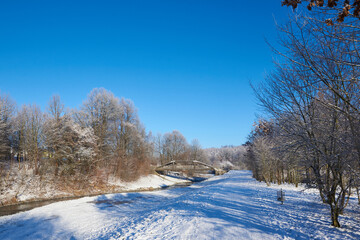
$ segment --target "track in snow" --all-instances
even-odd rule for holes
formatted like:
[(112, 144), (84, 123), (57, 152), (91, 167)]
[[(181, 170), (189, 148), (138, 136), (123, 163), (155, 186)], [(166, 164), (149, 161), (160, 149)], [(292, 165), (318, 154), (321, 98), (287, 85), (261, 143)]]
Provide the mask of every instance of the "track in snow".
[[(318, 201), (317, 193), (312, 191), (302, 191), (289, 185), (268, 187), (263, 183), (256, 182), (249, 171), (232, 171), (224, 175), (216, 177), (189, 187), (150, 192), (113, 194), (85, 198), (56, 203), (26, 212), (0, 218), (0, 239), (310, 239), (360, 239), (359, 219), (354, 216), (360, 216), (356, 205), (350, 207), (340, 221), (345, 227), (341, 229), (337, 229), (330, 226), (327, 206)], [(276, 200), (276, 192), (280, 187), (285, 188), (286, 199), (283, 206)]]

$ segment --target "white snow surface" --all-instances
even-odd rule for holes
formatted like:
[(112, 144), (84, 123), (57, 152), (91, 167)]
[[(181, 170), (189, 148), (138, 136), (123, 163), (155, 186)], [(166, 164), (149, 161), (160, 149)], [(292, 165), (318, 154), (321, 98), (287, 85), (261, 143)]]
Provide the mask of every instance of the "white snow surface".
[[(147, 192), (111, 194), (59, 202), (12, 215), (0, 217), (0, 239), (198, 239), (349, 239), (360, 239), (359, 208), (352, 199), (348, 207), (340, 218), (340, 223), (344, 226), (340, 229), (330, 226), (329, 207), (321, 202), (316, 191), (309, 191), (302, 187), (296, 188), (290, 185), (273, 185), (269, 187), (251, 178), (251, 171), (232, 171), (224, 175), (217, 176), (203, 182), (194, 184), (189, 187)], [(276, 199), (276, 192), (281, 188), (286, 192), (286, 200), (282, 206)]]
[(179, 178), (175, 178), (167, 176), (158, 175), (152, 174), (148, 174), (150, 175), (140, 177), (138, 180), (131, 182), (124, 182), (120, 180), (110, 181), (109, 183), (125, 191), (133, 191), (152, 188), (162, 188), (170, 186), (176, 184), (187, 183), (191, 182), (188, 180)]
[[(19, 203), (30, 200), (45, 199), (51, 199), (63, 197), (70, 197), (74, 196), (71, 192), (71, 190), (67, 192), (57, 189), (55, 184), (49, 179), (40, 181), (39, 177), (32, 174), (32, 170), (28, 170), (24, 166), (21, 171), (15, 172), (10, 186), (5, 189), (1, 189), (0, 202), (6, 202), (15, 197)], [(172, 185), (190, 182), (190, 181), (178, 178), (149, 174), (149, 175), (140, 177), (138, 180), (131, 182), (126, 182), (115, 178), (109, 179), (108, 185), (113, 187), (113, 192), (139, 191), (153, 188), (151, 189), (161, 188)], [(87, 194), (96, 194), (96, 191), (90, 192)]]

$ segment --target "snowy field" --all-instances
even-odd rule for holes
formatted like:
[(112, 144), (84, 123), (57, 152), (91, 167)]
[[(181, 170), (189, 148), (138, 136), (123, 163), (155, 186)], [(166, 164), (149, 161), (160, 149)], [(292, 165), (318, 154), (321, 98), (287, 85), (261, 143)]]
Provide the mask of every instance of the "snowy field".
[[(114, 194), (83, 198), (55, 203), (28, 211), (9, 216), (0, 217), (0, 239), (198, 239), (360, 239), (360, 221), (359, 208), (353, 199), (351, 204), (340, 219), (343, 228), (339, 229), (331, 227), (328, 207), (320, 202), (316, 192), (293, 187), (289, 185), (267, 187), (264, 183), (260, 183), (251, 178), (251, 173), (247, 171), (232, 171), (224, 175), (216, 177), (189, 187), (149, 192)], [(276, 192), (282, 187), (286, 193), (286, 200), (283, 205), (276, 201)]]

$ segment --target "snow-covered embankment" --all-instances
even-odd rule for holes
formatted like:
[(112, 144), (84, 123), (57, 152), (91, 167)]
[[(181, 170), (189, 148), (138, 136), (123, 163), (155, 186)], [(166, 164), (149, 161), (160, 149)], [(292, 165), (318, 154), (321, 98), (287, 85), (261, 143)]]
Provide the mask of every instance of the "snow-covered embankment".
[[(344, 227), (340, 229), (331, 227), (328, 208), (319, 201), (316, 192), (294, 187), (289, 185), (267, 187), (265, 183), (260, 183), (251, 178), (251, 173), (247, 171), (232, 171), (224, 175), (215, 177), (203, 182), (186, 187), (159, 191), (132, 193), (111, 194), (55, 203), (50, 205), (9, 216), (0, 217), (0, 239), (315, 239), (360, 239), (360, 228), (358, 216), (358, 207), (352, 202), (340, 220)], [(282, 206), (276, 199), (276, 191), (282, 188), (286, 191), (286, 200)]]

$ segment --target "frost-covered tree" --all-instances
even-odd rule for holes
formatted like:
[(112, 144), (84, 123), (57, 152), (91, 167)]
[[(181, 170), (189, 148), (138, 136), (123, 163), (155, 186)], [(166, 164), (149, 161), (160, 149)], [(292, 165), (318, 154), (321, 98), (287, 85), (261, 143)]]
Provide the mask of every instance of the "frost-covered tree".
[(102, 165), (106, 166), (113, 155), (116, 149), (116, 138), (118, 129), (113, 130), (118, 120), (121, 110), (122, 110), (119, 101), (119, 99), (114, 96), (113, 93), (102, 88), (94, 88), (90, 93), (87, 98), (84, 102), (79, 111), (76, 111), (74, 115), (76, 120), (81, 126), (86, 127), (91, 127), (93, 130), (96, 137), (96, 160)]
[[(268, 75), (262, 85), (255, 89), (258, 99), (272, 120), (275, 126), (271, 135), (273, 145), (266, 144), (271, 147), (268, 160), (272, 167), (280, 168), (284, 166), (300, 171), (306, 172), (307, 177), (318, 189), (323, 202), (329, 205), (331, 214), (332, 226), (340, 227), (338, 217), (345, 207), (351, 193), (351, 189), (354, 185), (354, 177), (359, 168), (358, 162), (360, 150), (356, 124), (360, 120), (359, 103), (359, 64), (358, 51), (359, 47), (355, 32), (351, 35), (347, 35), (347, 26), (338, 25), (334, 26), (327, 26), (317, 20), (307, 16), (295, 16), (291, 23), (280, 29), (284, 35), (281, 41), (285, 53), (279, 53), (283, 58), (276, 65), (275, 71)], [(262, 155), (256, 154), (256, 148), (262, 149), (254, 144), (253, 151), (255, 158), (262, 159)], [(271, 156), (275, 156), (282, 164), (274, 164)], [(292, 157), (291, 161), (284, 161), (287, 157)], [(255, 135), (255, 141), (261, 137)]]
[(136, 153), (136, 145), (141, 141), (145, 140), (144, 130), (141, 124), (135, 107), (132, 101), (127, 99), (122, 98), (120, 102), (120, 107), (121, 111), (120, 111), (115, 124), (114, 128), (117, 132), (117, 148), (122, 151), (123, 151), (127, 154)]
[(190, 146), (190, 159), (192, 160), (196, 160), (204, 162), (207, 162), (207, 159), (203, 149), (198, 139), (193, 139)]
[(153, 155), (157, 160), (157, 164), (160, 165), (166, 164), (168, 162), (176, 160), (181, 161), (191, 160), (195, 160), (203, 162), (208, 162), (208, 157), (202, 148), (199, 140), (195, 139), (189, 145), (186, 139), (179, 131), (175, 130), (171, 132), (163, 134), (165, 135), (158, 134), (154, 137), (153, 137), (151, 141), (153, 146)]
[(54, 170), (54, 174), (58, 176), (59, 170), (62, 175), (73, 175), (77, 172), (81, 172), (83, 174), (91, 174), (90, 170), (92, 170), (95, 147), (95, 137), (92, 128), (84, 126), (81, 126), (72, 119), (70, 115), (64, 112), (64, 106), (61, 102), (59, 96), (54, 96), (49, 100), (48, 111), (48, 116), (44, 125), (44, 145), (46, 149), (47, 156)]
[(135, 107), (132, 101), (124, 98), (120, 99), (116, 97), (109, 91), (102, 88), (92, 90), (87, 99), (83, 104), (79, 111), (75, 112), (74, 116), (76, 120), (81, 126), (92, 128), (96, 139), (96, 143), (95, 150), (96, 154), (95, 159), (100, 168), (105, 167), (107, 174), (105, 175), (113, 174), (122, 178), (130, 179), (135, 178), (140, 174), (144, 173), (149, 166), (150, 145), (146, 140), (147, 136), (145, 130), (140, 121)]
[(244, 156), (246, 152), (246, 148), (243, 146), (223, 146), (219, 148), (212, 148), (204, 149), (205, 156), (207, 160), (205, 161), (208, 161), (213, 165), (219, 168), (226, 169), (224, 170), (235, 169), (245, 169), (244, 162)]
[(153, 137), (152, 141), (154, 154), (153, 153), (154, 157), (158, 159), (158, 164), (162, 165), (165, 164), (165, 149), (163, 146), (164, 142), (162, 141), (164, 140), (161, 134), (159, 132), (157, 135)]
[(11, 126), (13, 118), (13, 114), (15, 106), (9, 96), (4, 95), (0, 95), (0, 158), (6, 158), (10, 159), (11, 157), (11, 133), (12, 135), (11, 129), (12, 131)]
[(96, 141), (94, 134), (92, 129), (88, 127), (83, 127), (76, 123), (68, 116), (64, 116), (64, 117), (60, 131), (63, 145), (58, 148), (58, 151), (61, 158), (60, 161), (62, 174), (68, 175), (72, 175), (76, 173), (79, 173), (83, 175), (91, 175), (94, 168), (93, 157), (94, 159), (95, 153), (94, 148)]
[(25, 161), (26, 159), (27, 152), (25, 151), (27, 150), (26, 143), (26, 124), (27, 118), (26, 116), (27, 112), (25, 107), (23, 106), (20, 111), (17, 112), (14, 118), (14, 120), (12, 126), (13, 135), (12, 136), (12, 145), (16, 158), (20, 164), (21, 161)]
[(175, 130), (170, 133), (165, 133), (163, 137), (164, 138), (163, 143), (164, 152), (166, 161), (179, 160), (183, 160), (188, 158), (187, 153), (188, 155), (189, 144), (188, 144), (186, 139), (179, 131)]
[(55, 168), (54, 172), (56, 176), (58, 173), (59, 167), (64, 157), (63, 155), (64, 151), (63, 149), (66, 145), (64, 134), (64, 129), (67, 119), (64, 115), (64, 106), (61, 102), (60, 97), (54, 94), (51, 98), (48, 104), (48, 115), (45, 122), (44, 127), (45, 146), (47, 151), (48, 158), (53, 164)]
[(276, 159), (276, 158), (272, 150), (274, 146), (270, 138), (266, 137), (263, 137), (255, 139), (253, 147), (254, 151), (255, 159), (258, 170), (261, 174), (262, 179), (260, 180), (264, 180), (268, 185), (275, 179), (274, 172), (274, 166)]
[(22, 155), (25, 159), (30, 161), (35, 174), (39, 174), (39, 170), (43, 152), (43, 129), (45, 117), (38, 106), (34, 105), (23, 105), (16, 117), (16, 122), (14, 125), (14, 138), (16, 138), (16, 147), (18, 158)]

